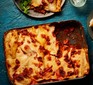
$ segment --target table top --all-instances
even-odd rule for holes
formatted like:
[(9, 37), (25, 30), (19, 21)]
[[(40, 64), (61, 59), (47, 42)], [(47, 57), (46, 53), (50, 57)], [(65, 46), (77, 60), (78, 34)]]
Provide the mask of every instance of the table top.
[(66, 82), (57, 83), (57, 84), (62, 85), (62, 84), (66, 85), (70, 84), (75, 85), (73, 84), (78, 85), (78, 84), (80, 85), (84, 84), (93, 85), (93, 80), (92, 82), (93, 78), (92, 76), (93, 74), (93, 41), (90, 37), (87, 30), (88, 26), (87, 28), (87, 19), (90, 13), (93, 9), (93, 0), (87, 0), (86, 4), (85, 6), (80, 8), (76, 8), (72, 6), (69, 0), (66, 0), (66, 1), (63, 7), (62, 6), (62, 10), (61, 12), (54, 15), (50, 17), (46, 18), (40, 19), (29, 17), (25, 15), (21, 12), (18, 9), (15, 5), (13, 1), (14, 0), (0, 0), (0, 37), (1, 35), (0, 42), (0, 85), (10, 85), (10, 82), (9, 82), (6, 70), (5, 64), (5, 60), (3, 48), (3, 36), (4, 32), (8, 31), (7, 30), (19, 27), (29, 26), (34, 25), (47, 23), (60, 21), (67, 20), (78, 20), (83, 25), (86, 38), (87, 44), (88, 44), (89, 52), (90, 68), (91, 66), (90, 73), (87, 77), (86, 77), (82, 79)]

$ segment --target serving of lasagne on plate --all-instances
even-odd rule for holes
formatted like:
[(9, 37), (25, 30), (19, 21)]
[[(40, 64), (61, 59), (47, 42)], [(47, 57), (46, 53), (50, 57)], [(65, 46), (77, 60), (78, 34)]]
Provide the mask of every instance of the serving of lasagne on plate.
[(58, 22), (54, 23), (38, 25), (37, 26), (33, 26), (22, 28), (18, 28), (7, 31), (4, 35), (4, 49), (6, 60), (6, 65), (10, 81), (15, 85), (27, 85), (42, 84), (47, 83), (60, 82), (66, 80), (70, 80), (80, 78), (82, 78), (89, 73), (88, 51), (88, 48), (85, 40), (84, 33), (82, 25), (79, 22), (72, 20), (70, 21)]
[(39, 18), (49, 17), (50, 16), (54, 14), (54, 13), (61, 12), (63, 4), (64, 4), (65, 0), (14, 0), (15, 3), (20, 10), (26, 14), (32, 17)]

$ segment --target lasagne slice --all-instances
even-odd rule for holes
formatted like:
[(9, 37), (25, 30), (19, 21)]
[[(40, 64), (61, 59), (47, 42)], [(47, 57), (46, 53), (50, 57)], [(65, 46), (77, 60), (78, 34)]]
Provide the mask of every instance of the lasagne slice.
[(62, 0), (31, 0), (31, 4), (30, 2), (31, 6), (30, 4), (32, 10), (33, 9), (35, 11), (37, 11), (43, 13), (44, 11), (55, 12), (60, 12), (61, 10), (61, 6)]

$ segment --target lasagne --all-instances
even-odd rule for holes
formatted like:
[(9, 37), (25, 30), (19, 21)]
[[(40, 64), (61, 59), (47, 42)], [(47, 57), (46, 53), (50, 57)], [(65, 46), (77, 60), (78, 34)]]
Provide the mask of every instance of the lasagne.
[(61, 10), (61, 6), (62, 0), (31, 0), (30, 7), (30, 9), (32, 9), (37, 12), (43, 13), (43, 14), (47, 12), (60, 12)]
[[(74, 22), (76, 21), (74, 21), (70, 22), (71, 21), (66, 22), (64, 22), (68, 24), (66, 26), (63, 22), (59, 23), (46, 24), (28, 27), (23, 28), (19, 29), (15, 29), (5, 32), (4, 37), (4, 48), (6, 59), (6, 65), (9, 77), (11, 81), (14, 85), (28, 85), (41, 84), (51, 82), (61, 81), (65, 80), (69, 80), (83, 77), (89, 73), (89, 72), (88, 51), (86, 43), (84, 39), (84, 36), (81, 30), (84, 29), (81, 27), (80, 29), (73, 26), (70, 25)], [(78, 22), (77, 22), (73, 24), (76, 25), (77, 25)], [(68, 22), (69, 22), (71, 23), (69, 24)]]

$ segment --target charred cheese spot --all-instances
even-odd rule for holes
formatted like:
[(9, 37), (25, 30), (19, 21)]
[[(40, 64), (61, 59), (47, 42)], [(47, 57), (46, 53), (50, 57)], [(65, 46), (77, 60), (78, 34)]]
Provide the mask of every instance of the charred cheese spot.
[(48, 61), (51, 61), (51, 57), (50, 54), (47, 58)]
[(20, 62), (17, 58), (15, 62), (16, 64), (20, 64)]
[(44, 55), (50, 54), (51, 53), (47, 50), (44, 50)]
[(17, 70), (19, 68), (20, 64), (18, 64), (12, 69)]
[(44, 14), (47, 12), (44, 10), (44, 5), (40, 5), (39, 7), (35, 7), (34, 11), (37, 12)]
[(40, 77), (36, 75), (32, 77), (34, 77), (34, 79), (38, 80)]
[(44, 62), (43, 61), (42, 57), (38, 57), (38, 61), (40, 62)]
[(33, 63), (36, 67), (40, 68), (43, 64), (44, 63)]
[(18, 46), (21, 46), (23, 43), (24, 42), (17, 42)]
[(68, 64), (68, 68), (75, 68), (75, 62), (73, 62), (71, 58), (70, 59), (67, 53), (64, 57), (65, 62)]
[(59, 49), (57, 53), (57, 56), (55, 57), (60, 58), (62, 57), (62, 51)]
[(35, 43), (38, 41), (33, 37), (30, 37), (32, 42)]
[(50, 54), (50, 52), (42, 46), (39, 47), (41, 53), (42, 51), (44, 54), (45, 55)]
[(67, 74), (68, 77), (74, 75), (74, 72), (72, 71), (68, 71)]
[(28, 54), (22, 49), (20, 50), (24, 53), (22, 54)]
[(30, 47), (27, 45), (25, 45), (24, 48), (26, 50), (30, 50)]
[(46, 26), (48, 25), (43, 25), (43, 28), (47, 31), (49, 32), (50, 31), (48, 27)]
[(74, 72), (75, 75), (78, 75), (79, 74), (79, 70), (77, 69), (75, 69)]
[(72, 63), (69, 63), (68, 66), (68, 68), (73, 68), (74, 67)]
[(27, 69), (29, 68), (25, 68), (23, 71), (23, 73), (22, 73), (25, 78), (30, 77), (30, 76), (33, 72), (33, 69), (31, 68)]
[(18, 33), (24, 35), (28, 35), (28, 31), (25, 29), (23, 30), (19, 30)]
[(56, 59), (56, 62), (58, 66), (62, 64), (61, 63), (59, 59)]
[(44, 71), (40, 70), (40, 72), (38, 73), (40, 76), (44, 76)]
[(73, 56), (76, 52), (77, 51), (73, 50), (71, 52), (71, 56)]
[(44, 72), (45, 74), (49, 72), (52, 72), (52, 66), (49, 67), (45, 68), (44, 67)]
[(47, 36), (43, 34), (40, 36), (45, 39), (47, 41), (47, 45), (50, 45), (50, 40), (49, 36)]
[(75, 68), (76, 67), (79, 68), (80, 66), (79, 62), (80, 64), (80, 61), (75, 61), (74, 59), (73, 63)]
[(14, 73), (13, 75), (13, 79), (14, 81), (17, 80), (19, 82), (23, 80), (24, 80), (24, 78), (22, 74), (18, 74)]
[(31, 37), (36, 37), (36, 34), (34, 34), (30, 32), (29, 35)]
[(63, 77), (65, 77), (66, 74), (62, 66), (61, 68), (60, 66), (59, 71), (60, 75)]
[(77, 48), (73, 47), (71, 52), (71, 56), (79, 54), (77, 55), (80, 55), (81, 51), (80, 50), (76, 50), (76, 49)]
[(33, 27), (36, 29), (38, 29), (39, 26), (38, 25)]
[(66, 63), (70, 62), (70, 59), (67, 53), (64, 57), (65, 62), (68, 62)]
[(30, 45), (31, 42), (28, 40), (27, 41)]
[(20, 62), (17, 58), (15, 61), (16, 64), (13, 69), (16, 70), (20, 67)]
[(53, 3), (54, 0), (48, 0), (49, 3)]
[(29, 85), (33, 85), (37, 84), (37, 83), (36, 79), (31, 79), (31, 81)]
[(75, 65), (75, 61), (74, 63), (71, 59), (68, 63), (68, 68), (75, 68), (76, 66)]
[(38, 47), (36, 46), (38, 45), (34, 44), (35, 47)]
[(11, 65), (7, 63), (7, 67), (10, 68), (11, 68)]

